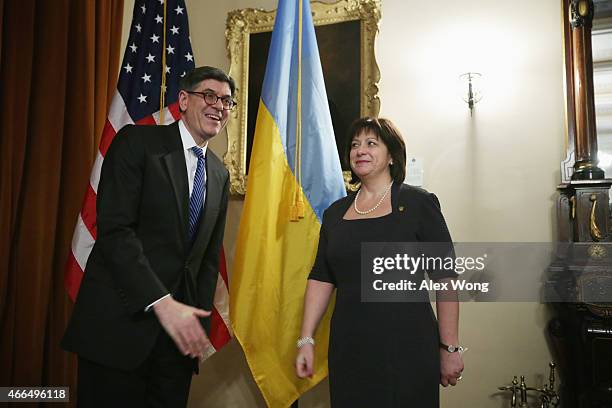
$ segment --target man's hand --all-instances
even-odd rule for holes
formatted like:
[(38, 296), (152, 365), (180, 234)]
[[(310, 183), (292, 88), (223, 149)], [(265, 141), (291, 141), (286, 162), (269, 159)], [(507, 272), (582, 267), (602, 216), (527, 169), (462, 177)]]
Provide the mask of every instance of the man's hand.
[(441, 373), (440, 384), (445, 387), (449, 385), (455, 386), (462, 374), (464, 368), (464, 364), (461, 356), (459, 352), (449, 353), (448, 351), (441, 349), (440, 352), (440, 365), (441, 363), (440, 371)]
[(211, 312), (189, 306), (175, 300), (170, 296), (161, 300), (153, 306), (154, 311), (160, 323), (164, 329), (173, 340), (182, 354), (202, 360), (205, 352), (211, 345), (207, 336), (198, 319), (201, 317), (208, 317)]
[(311, 344), (306, 344), (299, 348), (298, 351), (295, 364), (296, 370), (296, 375), (300, 378), (312, 378), (313, 373), (314, 369), (314, 346)]

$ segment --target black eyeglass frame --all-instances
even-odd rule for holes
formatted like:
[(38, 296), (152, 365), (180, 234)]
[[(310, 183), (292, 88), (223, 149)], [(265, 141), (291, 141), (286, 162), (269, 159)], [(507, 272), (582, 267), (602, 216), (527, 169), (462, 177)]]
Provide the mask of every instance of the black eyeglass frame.
[[(237, 106), (237, 102), (229, 97), (220, 97), (213, 92), (186, 91), (186, 93), (191, 94), (197, 95), (201, 97), (207, 105), (212, 106), (216, 104), (220, 99), (222, 103), (223, 110), (231, 111)], [(228, 108), (224, 104), (224, 98), (227, 98), (231, 104)], [(211, 102), (206, 99), (214, 96), (214, 102)]]

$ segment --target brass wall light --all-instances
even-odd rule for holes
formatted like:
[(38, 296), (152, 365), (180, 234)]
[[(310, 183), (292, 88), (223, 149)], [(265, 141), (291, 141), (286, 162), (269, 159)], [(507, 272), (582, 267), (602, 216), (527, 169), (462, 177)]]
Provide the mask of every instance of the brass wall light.
[(467, 93), (463, 95), (463, 100), (468, 104), (470, 111), (470, 115), (472, 116), (474, 105), (479, 102), (482, 98), (482, 91), (481, 86), (482, 74), (475, 72), (468, 72), (459, 76), (461, 82), (467, 85)]

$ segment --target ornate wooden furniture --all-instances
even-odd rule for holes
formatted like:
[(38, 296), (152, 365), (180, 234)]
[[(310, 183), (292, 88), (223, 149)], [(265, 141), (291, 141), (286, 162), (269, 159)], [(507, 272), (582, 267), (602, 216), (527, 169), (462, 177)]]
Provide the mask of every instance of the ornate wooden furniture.
[(610, 237), (610, 219), (609, 192), (612, 182), (597, 165), (597, 141), (593, 78), (593, 64), (591, 52), (591, 31), (594, 12), (593, 0), (562, 0), (564, 15), (564, 27), (567, 97), (567, 158), (562, 164), (562, 182), (558, 187), (559, 195), (557, 203), (557, 258), (549, 268), (545, 293), (553, 307), (554, 316), (549, 325), (549, 337), (555, 359), (559, 363), (561, 382), (561, 400), (564, 407), (612, 407), (612, 245)]

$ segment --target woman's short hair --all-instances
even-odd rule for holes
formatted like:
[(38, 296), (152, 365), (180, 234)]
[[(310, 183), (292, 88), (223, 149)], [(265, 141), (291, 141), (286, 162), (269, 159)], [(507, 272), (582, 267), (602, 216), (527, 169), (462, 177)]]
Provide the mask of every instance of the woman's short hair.
[[(392, 159), (392, 165), (390, 165), (390, 172), (392, 179), (396, 182), (402, 183), (405, 179), (406, 157), (406, 150), (405, 143), (397, 127), (388, 119), (382, 118), (364, 117), (354, 121), (351, 125), (346, 139), (344, 160), (346, 165), (350, 166), (350, 158), (351, 146), (353, 138), (361, 134), (370, 132), (376, 135), (386, 146)], [(359, 178), (355, 175), (351, 168), (352, 182), (359, 181)]]

